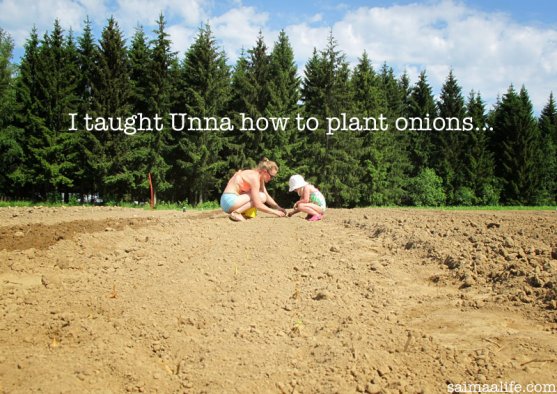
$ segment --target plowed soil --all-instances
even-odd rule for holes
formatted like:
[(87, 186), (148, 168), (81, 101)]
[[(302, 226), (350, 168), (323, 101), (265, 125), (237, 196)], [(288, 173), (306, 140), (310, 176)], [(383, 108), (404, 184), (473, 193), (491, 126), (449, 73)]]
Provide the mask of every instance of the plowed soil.
[(457, 211), (390, 209), (329, 210), (323, 221), (310, 223), (299, 216), (278, 219), (262, 215), (243, 223), (231, 222), (221, 211), (197, 212), (154, 211), (114, 208), (0, 208), (0, 393), (119, 393), (126, 392), (167, 393), (419, 393), (446, 393), (469, 384), (488, 385), (517, 383), (551, 390), (557, 383), (557, 211)]

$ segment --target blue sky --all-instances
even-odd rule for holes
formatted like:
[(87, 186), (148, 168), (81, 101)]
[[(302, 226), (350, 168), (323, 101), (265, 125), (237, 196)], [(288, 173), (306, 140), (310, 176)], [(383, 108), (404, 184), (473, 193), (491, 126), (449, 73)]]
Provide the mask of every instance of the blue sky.
[(9, 32), (16, 42), (15, 61), (23, 53), (22, 47), (34, 24), (41, 34), (51, 29), (54, 19), (58, 18), (66, 30), (72, 29), (79, 36), (87, 14), (93, 22), (97, 38), (109, 15), (114, 15), (126, 37), (130, 38), (139, 23), (149, 32), (153, 30), (155, 21), (160, 11), (165, 14), (174, 49), (182, 56), (194, 39), (200, 24), (209, 22), (220, 46), (224, 49), (232, 64), (242, 49), (252, 48), (259, 30), (263, 33), (267, 45), (271, 48), (281, 28), (288, 33), (302, 75), (304, 65), (314, 48), (323, 49), (330, 30), (350, 63), (355, 64), (365, 49), (377, 69), (385, 62), (399, 75), (406, 70), (414, 84), (420, 71), (425, 69), (436, 96), (451, 68), (467, 96), (471, 90), (479, 91), (489, 106), (513, 84), (519, 89), (524, 84), (529, 91), (537, 114), (547, 102), (550, 92), (557, 93), (557, 3), (552, 0), (514, 1), (497, 0), (363, 1), (310, 0), (306, 1), (211, 0), (0, 0), (0, 27)]

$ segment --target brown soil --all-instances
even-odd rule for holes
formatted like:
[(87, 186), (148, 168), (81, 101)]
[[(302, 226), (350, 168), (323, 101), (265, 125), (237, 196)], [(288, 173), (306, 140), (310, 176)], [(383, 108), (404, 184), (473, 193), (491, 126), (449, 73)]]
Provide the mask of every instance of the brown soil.
[(221, 212), (155, 212), (114, 208), (2, 208), (0, 218), (0, 393), (60, 392), (259, 393), (331, 393), (335, 392), (446, 393), (450, 384), (496, 384), (507, 382), (557, 384), (557, 212), (524, 211), (484, 212), (389, 209), (329, 210), (323, 222), (308, 223), (299, 216), (281, 219), (262, 216), (244, 223), (233, 223)]

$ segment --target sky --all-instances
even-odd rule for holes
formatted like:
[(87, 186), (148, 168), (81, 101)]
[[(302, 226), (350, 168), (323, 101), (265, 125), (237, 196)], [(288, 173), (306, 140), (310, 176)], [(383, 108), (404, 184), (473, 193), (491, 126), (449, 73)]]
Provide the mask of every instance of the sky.
[(399, 76), (406, 71), (413, 85), (421, 71), (425, 71), (436, 98), (451, 69), (461, 86), (465, 97), (472, 91), (480, 92), (489, 109), (508, 89), (511, 84), (518, 90), (524, 85), (528, 91), (537, 115), (548, 101), (551, 92), (557, 95), (557, 2), (550, 0), (513, 1), (509, 0), (441, 0), (419, 1), (355, 0), (346, 2), (329, 0), (285, 0), (279, 1), (243, 0), (0, 0), (0, 27), (11, 35), (15, 43), (14, 62), (18, 62), (32, 27), (36, 26), (40, 36), (51, 29), (57, 17), (65, 30), (80, 35), (87, 15), (92, 22), (96, 39), (110, 16), (114, 16), (128, 41), (139, 24), (150, 34), (154, 29), (157, 17), (162, 12), (167, 20), (167, 28), (175, 50), (181, 58), (192, 43), (202, 23), (209, 23), (220, 47), (224, 50), (230, 63), (234, 64), (240, 53), (254, 46), (257, 35), (261, 31), (268, 47), (272, 48), (281, 29), (287, 33), (294, 51), (300, 74), (314, 49), (324, 49), (330, 31), (350, 63), (354, 66), (365, 50), (377, 71), (385, 62)]

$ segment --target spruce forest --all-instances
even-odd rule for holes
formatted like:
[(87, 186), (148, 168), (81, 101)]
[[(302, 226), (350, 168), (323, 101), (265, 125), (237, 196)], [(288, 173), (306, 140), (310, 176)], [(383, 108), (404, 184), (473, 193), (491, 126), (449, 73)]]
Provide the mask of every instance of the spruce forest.
[[(340, 207), (399, 205), (431, 206), (450, 205), (554, 205), (557, 197), (557, 110), (552, 92), (539, 116), (535, 115), (526, 87), (511, 86), (489, 110), (478, 91), (464, 93), (451, 70), (436, 100), (424, 69), (414, 84), (406, 73), (397, 76), (388, 64), (374, 65), (365, 51), (352, 68), (331, 33), (324, 48), (316, 48), (302, 70), (298, 70), (287, 34), (283, 30), (269, 47), (261, 33), (232, 66), (207, 24), (199, 29), (195, 40), (182, 57), (173, 52), (162, 14), (152, 35), (138, 27), (132, 37), (127, 41), (114, 18), (108, 20), (99, 38), (94, 37), (89, 19), (78, 37), (55, 21), (51, 31), (40, 36), (36, 28), (30, 32), (19, 64), (12, 63), (13, 39), (0, 28), (0, 199), (44, 201), (73, 196), (79, 199), (94, 196), (103, 201), (149, 201), (149, 172), (152, 177), (158, 201), (198, 203), (218, 200), (230, 175), (238, 169), (254, 167), (263, 156), (278, 162), (280, 173), (267, 187), (278, 202), (289, 206), (295, 197), (287, 192), (289, 176), (298, 172), (323, 191), (329, 206)], [(432, 130), (341, 131), (329, 136), (324, 128), (300, 131), (292, 121), (284, 130), (209, 131), (165, 129), (128, 135), (119, 130), (89, 131), (81, 123), (78, 130), (71, 130), (70, 112), (81, 117), (126, 117), (139, 113), (149, 117), (161, 115), (166, 124), (170, 113), (184, 113), (199, 117), (228, 117), (239, 127), (240, 113), (255, 118), (273, 116), (295, 118), (297, 114), (321, 120), (344, 113), (354, 117), (415, 117), (472, 118), (475, 126), (471, 131)]]

